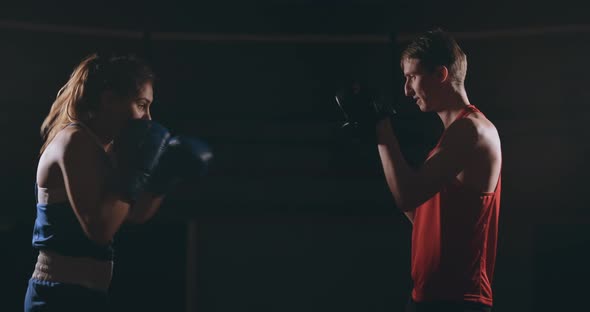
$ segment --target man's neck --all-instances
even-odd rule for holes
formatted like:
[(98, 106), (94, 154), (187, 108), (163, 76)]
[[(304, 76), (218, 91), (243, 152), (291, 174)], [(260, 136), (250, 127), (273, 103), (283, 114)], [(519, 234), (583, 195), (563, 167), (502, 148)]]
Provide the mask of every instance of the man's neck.
[(470, 103), (466, 93), (464, 90), (460, 91), (451, 93), (444, 103), (445, 106), (439, 111), (437, 113), (441, 119), (445, 129), (446, 129), (455, 121), (457, 117)]

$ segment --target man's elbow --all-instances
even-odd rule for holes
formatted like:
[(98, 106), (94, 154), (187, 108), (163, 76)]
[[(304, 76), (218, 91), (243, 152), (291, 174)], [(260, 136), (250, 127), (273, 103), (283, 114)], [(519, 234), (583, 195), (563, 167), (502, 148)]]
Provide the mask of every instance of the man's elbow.
[(419, 205), (414, 201), (409, 198), (400, 196), (396, 199), (396, 203), (399, 210), (405, 213), (412, 212), (416, 210), (416, 209)]
[(403, 204), (399, 204), (398, 206), (399, 210), (405, 213), (411, 212), (415, 211), (417, 207), (414, 205)]
[(392, 183), (389, 183), (389, 188), (392, 195), (399, 210), (403, 212), (411, 212), (415, 210), (419, 205), (416, 199), (416, 195), (412, 188), (408, 187), (401, 188), (400, 186), (396, 186)]

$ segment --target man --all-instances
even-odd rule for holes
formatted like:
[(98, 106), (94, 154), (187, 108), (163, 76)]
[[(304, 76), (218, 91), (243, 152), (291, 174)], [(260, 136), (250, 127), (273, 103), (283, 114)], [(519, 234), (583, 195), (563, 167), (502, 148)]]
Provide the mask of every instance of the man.
[(389, 117), (377, 122), (377, 137), (378, 149), (387, 183), (397, 205), (407, 216), (413, 224), (411, 266), (414, 285), (406, 311), (490, 311), (493, 303), (491, 286), (495, 261), (501, 184), (501, 149), (499, 135), (493, 124), (474, 106), (470, 104), (464, 85), (467, 66), (466, 56), (453, 38), (442, 30), (435, 30), (423, 34), (410, 43), (401, 54), (401, 65), (405, 78), (404, 95), (413, 98), (422, 112), (436, 112), (441, 119), (445, 129), (438, 143), (419, 169), (412, 169), (404, 160)]

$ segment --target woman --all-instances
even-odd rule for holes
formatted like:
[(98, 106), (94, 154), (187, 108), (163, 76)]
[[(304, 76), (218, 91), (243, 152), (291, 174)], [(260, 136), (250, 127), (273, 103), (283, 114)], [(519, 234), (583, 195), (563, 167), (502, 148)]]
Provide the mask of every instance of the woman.
[[(74, 70), (68, 82), (61, 89), (40, 129), (44, 139), (37, 171), (37, 215), (34, 227), (33, 246), (40, 251), (35, 270), (30, 280), (25, 299), (25, 311), (103, 311), (107, 309), (107, 293), (111, 280), (113, 264), (112, 240), (121, 225), (127, 221), (141, 223), (153, 216), (159, 207), (163, 197), (152, 193), (143, 192), (144, 183), (136, 177), (139, 168), (129, 168), (135, 163), (147, 163), (158, 157), (169, 135), (163, 127), (151, 123), (148, 131), (132, 132), (125, 136), (126, 161), (114, 164), (121, 157), (111, 152), (112, 141), (131, 120), (144, 120), (143, 127), (151, 120), (150, 109), (153, 99), (154, 74), (150, 68), (140, 60), (130, 56), (104, 58), (95, 54), (84, 59)], [(151, 140), (153, 149), (148, 153), (144, 150), (133, 149), (133, 141), (139, 139), (138, 135)]]

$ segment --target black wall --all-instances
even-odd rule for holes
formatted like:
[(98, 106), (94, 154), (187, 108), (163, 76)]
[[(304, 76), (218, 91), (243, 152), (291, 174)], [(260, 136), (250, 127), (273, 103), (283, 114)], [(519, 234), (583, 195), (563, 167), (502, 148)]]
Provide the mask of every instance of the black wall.
[[(504, 24), (473, 6), (457, 11), (467, 22), (445, 21), (436, 12), (449, 12), (443, 7), (381, 5), (377, 2), (363, 6), (326, 4), (314, 6), (304, 1), (281, 6), (193, 8), (171, 7), (148, 6), (142, 15), (127, 7), (117, 11), (97, 8), (96, 14), (75, 18), (71, 8), (60, 15), (27, 10), (5, 11), (0, 29), (2, 48), (0, 52), (0, 134), (3, 142), (0, 223), (3, 252), (0, 263), (5, 281), (0, 297), (3, 311), (21, 311), (22, 301), (35, 256), (30, 244), (34, 212), (33, 184), (40, 139), (37, 131), (57, 92), (81, 57), (96, 51), (134, 52), (149, 59), (158, 74), (152, 116), (175, 131), (205, 138), (215, 151), (215, 161), (208, 177), (185, 184), (171, 194), (156, 217), (145, 226), (125, 226), (117, 237), (117, 261), (111, 294), (116, 310), (185, 311), (187, 286), (196, 311), (400, 311), (410, 293), (409, 244), (411, 226), (396, 208), (381, 173), (375, 147), (347, 142), (337, 131), (342, 120), (331, 96), (349, 77), (363, 77), (382, 90), (401, 112), (400, 132), (408, 160), (417, 162), (441, 132), (435, 116), (420, 114), (400, 96), (400, 75), (394, 55), (408, 33), (436, 24), (454, 31), (470, 60), (466, 85), (470, 99), (496, 124), (501, 136), (504, 159), (501, 223), (496, 276), (494, 282), (496, 311), (556, 311), (557, 307), (582, 308), (583, 282), (589, 275), (586, 267), (590, 220), (585, 197), (588, 147), (587, 141), (590, 34), (587, 26), (564, 27), (563, 17), (545, 8), (545, 19), (531, 11), (529, 20), (508, 15)], [(352, 34), (377, 35), (368, 40), (288, 40), (290, 34), (345, 36)], [(229, 34), (257, 34), (269, 40), (242, 40)], [(387, 35), (398, 32), (399, 43), (386, 42)], [(412, 22), (410, 15), (416, 8), (426, 12)], [(470, 8), (480, 13), (480, 22), (466, 11)], [(488, 11), (502, 18), (502, 6)], [(171, 39), (170, 32), (194, 35)], [(101, 24), (101, 13), (110, 13), (111, 18)], [(197, 34), (218, 34), (207, 41)], [(197, 254), (187, 264), (187, 251)]]

